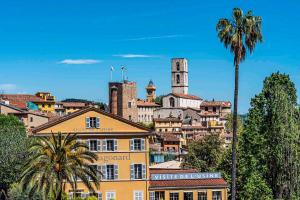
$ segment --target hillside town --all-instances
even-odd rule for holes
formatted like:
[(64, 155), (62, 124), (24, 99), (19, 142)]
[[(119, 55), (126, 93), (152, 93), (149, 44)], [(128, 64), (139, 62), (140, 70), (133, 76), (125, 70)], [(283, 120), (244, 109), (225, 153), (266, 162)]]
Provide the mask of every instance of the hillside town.
[[(155, 180), (150, 181), (150, 200), (162, 199), (163, 193), (170, 193), (161, 189), (167, 186), (160, 185), (165, 180), (155, 174), (168, 173), (183, 174), (189, 176), (196, 176), (197, 169), (182, 169), (182, 157), (188, 153), (189, 143), (199, 140), (208, 135), (217, 134), (224, 142), (224, 147), (228, 148), (232, 139), (232, 133), (224, 127), (231, 112), (231, 105), (230, 101), (208, 100), (188, 93), (189, 84), (188, 73), (188, 60), (184, 58), (175, 58), (171, 59), (170, 74), (172, 78), (170, 94), (160, 95), (157, 103), (156, 85), (153, 80), (149, 80), (149, 84), (145, 86), (146, 98), (139, 98), (137, 92), (137, 83), (129, 80), (108, 83), (109, 102), (107, 106), (99, 106), (99, 103), (87, 100), (83, 101), (73, 99), (58, 101), (51, 92), (38, 92), (34, 94), (0, 94), (0, 114), (15, 116), (26, 126), (28, 136), (35, 136), (52, 131), (77, 133), (83, 140), (87, 141), (91, 151), (101, 152), (100, 161), (109, 162), (117, 156), (121, 156), (117, 163), (101, 165), (101, 170), (107, 180), (113, 180), (125, 177), (127, 173), (117, 168), (124, 168), (123, 164), (136, 159), (136, 162), (145, 164), (132, 164), (131, 172), (135, 179), (145, 179), (145, 183), (140, 183), (142, 192), (143, 184), (147, 184), (145, 177), (156, 176)], [(200, 196), (211, 196), (215, 199), (226, 199), (226, 183), (219, 174), (209, 173), (203, 176), (215, 176), (217, 183), (200, 179), (196, 179), (188, 184), (190, 188), (200, 187), (206, 190)], [(130, 140), (130, 150), (151, 152), (140, 158), (133, 153), (122, 155), (118, 153), (119, 149), (123, 151), (127, 148), (125, 144), (126, 140)], [(109, 135), (98, 137), (90, 133), (98, 131), (105, 132)], [(178, 180), (171, 184), (179, 190), (182, 186), (182, 181)], [(102, 187), (123, 187), (109, 183), (102, 183)], [(85, 189), (76, 192), (77, 196), (86, 197)], [(193, 192), (183, 194), (186, 200), (193, 198)], [(126, 134), (138, 131), (139, 139), (133, 139), (138, 135)], [(108, 155), (102, 155), (103, 151), (110, 151)], [(115, 198), (115, 193), (107, 194)], [(85, 117), (84, 124), (79, 120)], [(136, 196), (142, 196), (147, 194), (140, 193)], [(114, 135), (121, 130), (122, 134)], [(114, 119), (110, 123), (107, 118)], [(215, 191), (210, 188), (220, 189)], [(176, 199), (176, 195), (171, 199)]]
[(300, 200), (300, 114), (299, 97), (299, 39), (300, 29), (294, 25), (299, 23), (297, 14), (300, 3), (296, 1), (272, 2), (271, 7), (269, 1), (181, 1), (177, 0), (167, 1), (100, 1), (96, 0), (82, 1), (12, 1), (1, 3), (0, 39), (0, 200), (229, 200)]

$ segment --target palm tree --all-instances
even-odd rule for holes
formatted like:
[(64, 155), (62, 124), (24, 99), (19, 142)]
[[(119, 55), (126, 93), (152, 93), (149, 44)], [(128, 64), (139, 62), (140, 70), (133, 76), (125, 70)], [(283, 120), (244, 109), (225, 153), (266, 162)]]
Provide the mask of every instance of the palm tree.
[(233, 19), (229, 19), (223, 18), (219, 20), (216, 27), (219, 39), (223, 43), (225, 47), (230, 49), (231, 52), (234, 56), (235, 76), (234, 99), (233, 125), (233, 131), (232, 154), (232, 180), (231, 191), (232, 199), (235, 200), (236, 198), (236, 156), (237, 134), (237, 121), (238, 99), (238, 94), (239, 72), (239, 66), (241, 62), (245, 60), (247, 50), (252, 53), (257, 43), (262, 41), (261, 25), (262, 19), (258, 16), (253, 16), (251, 11), (248, 11), (246, 15), (243, 15), (243, 11), (238, 8), (233, 8)]
[[(97, 155), (94, 153), (89, 151), (87, 145), (78, 141), (76, 134), (69, 134), (65, 135), (58, 133), (56, 137), (53, 133), (51, 137), (41, 137), (37, 138), (37, 141), (32, 144), (29, 149), (30, 152), (28, 160), (23, 167), (23, 172), (21, 175), (21, 185), (24, 190), (30, 186), (29, 196), (33, 195), (36, 191), (43, 192), (46, 199), (52, 191), (56, 200), (61, 200), (65, 184), (70, 184), (73, 190), (76, 191), (76, 182), (77, 178), (81, 179), (83, 183), (91, 192), (95, 191), (94, 187), (99, 187), (99, 172), (90, 164), (97, 160)], [(93, 182), (93, 185), (89, 180), (89, 176)]]

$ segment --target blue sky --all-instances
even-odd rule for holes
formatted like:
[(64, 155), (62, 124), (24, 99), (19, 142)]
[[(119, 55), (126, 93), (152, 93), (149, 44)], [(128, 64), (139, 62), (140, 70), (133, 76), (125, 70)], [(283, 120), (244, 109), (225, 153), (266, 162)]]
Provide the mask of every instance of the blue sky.
[(231, 12), (234, 7), (239, 7), (245, 10), (253, 10), (254, 14), (262, 16), (263, 20), (263, 27), (264, 43), (257, 46), (253, 55), (249, 55), (246, 61), (241, 65), (240, 76), (240, 114), (248, 111), (250, 98), (261, 90), (263, 79), (271, 73), (279, 71), (289, 74), (299, 89), (300, 85), (300, 42), (298, 38), (300, 34), (299, 22), (300, 18), (299, 10), (300, 2), (296, 1), (281, 1), (212, 0), (208, 1), (192, 0), (155, 0), (149, 1), (141, 0), (119, 1), (85, 0), (26, 0), (11, 0), (0, 3), (0, 89), (6, 93), (34, 93), (38, 91), (50, 91), (59, 99), (74, 97), (107, 102), (107, 87), (110, 76), (110, 65), (115, 66), (114, 80), (121, 80), (120, 66), (125, 65), (128, 70), (127, 75), (129, 79), (138, 82), (138, 97), (145, 98), (145, 92), (144, 87), (151, 78), (156, 85), (158, 94), (165, 94), (170, 92), (170, 58), (175, 57), (186, 57), (189, 61), (189, 73), (190, 93), (209, 100), (213, 98), (220, 100), (232, 100), (233, 92), (233, 73), (232, 56), (217, 39), (215, 25), (220, 17), (231, 17)]

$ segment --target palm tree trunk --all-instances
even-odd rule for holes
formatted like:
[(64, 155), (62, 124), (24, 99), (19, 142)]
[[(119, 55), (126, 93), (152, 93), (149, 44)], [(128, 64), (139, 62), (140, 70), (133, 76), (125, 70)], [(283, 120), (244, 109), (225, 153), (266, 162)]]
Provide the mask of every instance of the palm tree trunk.
[(234, 96), (234, 103), (233, 122), (233, 132), (232, 151), (232, 172), (231, 176), (232, 180), (231, 191), (231, 198), (232, 200), (236, 200), (236, 185), (237, 163), (237, 155), (236, 157), (237, 145), (237, 117), (238, 101), (238, 97), (239, 79), (239, 66), (237, 63), (235, 66), (235, 77)]

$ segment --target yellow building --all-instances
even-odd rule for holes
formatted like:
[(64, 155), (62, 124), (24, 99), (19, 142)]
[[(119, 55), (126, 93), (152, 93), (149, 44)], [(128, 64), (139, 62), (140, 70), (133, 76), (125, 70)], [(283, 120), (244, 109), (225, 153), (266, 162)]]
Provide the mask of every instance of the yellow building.
[[(58, 132), (67, 133), (77, 133), (82, 141), (86, 141), (89, 146), (90, 150), (96, 152), (99, 157), (98, 162), (93, 164), (100, 170), (104, 176), (101, 181), (97, 196), (98, 195), (104, 200), (118, 199), (120, 200), (143, 199), (149, 199), (147, 189), (149, 186), (149, 143), (148, 139), (150, 132), (146, 128), (117, 116), (105, 112), (92, 107), (75, 112), (59, 119), (48, 123), (37, 128), (32, 131), (34, 136), (47, 135)], [(70, 194), (76, 192), (77, 196), (85, 197), (90, 193), (79, 180), (78, 185), (78, 191), (72, 191), (70, 187), (66, 187), (66, 192)]]
[(181, 131), (182, 124), (182, 120), (178, 118), (173, 117), (170, 117), (166, 118), (158, 118), (154, 119), (154, 123), (155, 131), (158, 132), (177, 132)]
[(36, 100), (32, 100), (31, 102), (37, 105), (39, 110), (43, 111), (44, 112), (49, 112), (53, 113), (55, 110), (54, 106), (55, 104), (55, 97), (49, 92), (38, 92), (34, 95), (40, 98)]
[[(100, 187), (94, 195), (98, 196), (98, 200), (198, 200), (198, 191), (207, 191), (207, 200), (225, 200), (227, 195), (226, 190), (226, 183), (221, 177), (200, 177), (201, 181), (194, 172), (196, 178), (192, 184), (186, 183), (185, 176), (192, 176), (192, 174), (186, 175), (187, 171), (177, 171), (177, 178), (166, 173), (173, 173), (169, 171), (164, 172), (162, 171), (150, 172), (149, 167), (149, 138), (151, 134), (147, 128), (115, 115), (110, 114), (93, 107), (88, 107), (55, 120), (51, 121), (32, 130), (33, 136), (40, 136), (51, 135), (51, 133), (76, 133), (81, 141), (87, 143), (91, 151), (98, 153), (98, 161), (92, 164), (102, 172)], [(91, 195), (85, 186), (78, 180), (76, 191), (72, 191), (71, 187), (67, 186), (65, 190), (70, 196), (74, 196), (86, 197)], [(211, 198), (214, 190), (215, 198)], [(192, 190), (192, 199), (190, 198), (191, 192)]]

